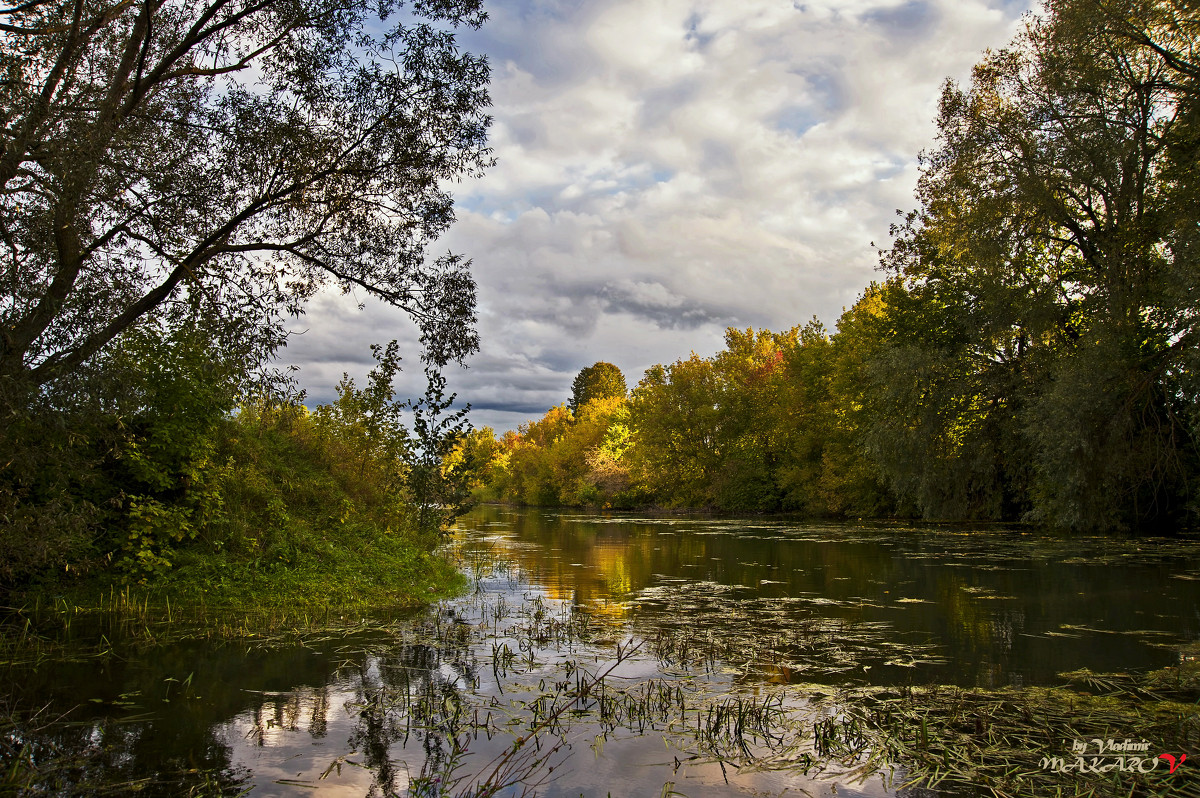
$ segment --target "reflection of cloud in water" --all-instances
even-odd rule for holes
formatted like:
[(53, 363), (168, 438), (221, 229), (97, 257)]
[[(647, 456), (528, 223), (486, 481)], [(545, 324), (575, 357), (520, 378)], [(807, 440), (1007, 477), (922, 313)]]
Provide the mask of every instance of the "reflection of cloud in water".
[[(367, 768), (348, 763), (325, 773), (341, 757), (357, 760), (344, 746), (353, 729), (355, 710), (348, 706), (355, 698), (350, 686), (343, 683), (320, 689), (301, 688), (289, 693), (262, 694), (263, 704), (231, 719), (217, 732), (230, 748), (232, 761), (245, 765), (252, 771), (253, 796), (289, 796), (319, 788), (322, 796), (352, 796), (359, 798), (367, 793), (374, 781), (374, 774)], [(395, 786), (402, 790), (407, 788), (407, 778)]]

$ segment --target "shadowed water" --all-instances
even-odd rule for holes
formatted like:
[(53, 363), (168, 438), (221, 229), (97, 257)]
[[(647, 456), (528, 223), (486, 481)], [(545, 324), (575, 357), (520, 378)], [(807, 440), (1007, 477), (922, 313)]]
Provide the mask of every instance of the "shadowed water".
[(69, 633), (77, 641), (104, 634), (96, 654), (9, 669), (13, 696), (20, 706), (41, 708), (33, 722), (7, 731), (3, 750), (54, 764), (37, 788), (49, 794), (272, 795), (448, 795), (512, 781), (500, 794), (562, 796), (805, 794), (893, 794), (883, 776), (856, 782), (854, 765), (821, 760), (812, 740), (814, 724), (837, 713), (833, 692), (848, 686), (950, 684), (984, 687), (1054, 685), (1069, 671), (1117, 672), (1169, 666), (1200, 628), (1200, 559), (1193, 543), (1092, 537), (1059, 538), (1011, 530), (808, 524), (508, 510), (480, 508), (461, 521), (450, 546), (472, 578), (472, 593), (421, 612), (331, 623), (325, 631), (255, 643), (182, 640), (151, 645), (104, 619), (78, 620)]

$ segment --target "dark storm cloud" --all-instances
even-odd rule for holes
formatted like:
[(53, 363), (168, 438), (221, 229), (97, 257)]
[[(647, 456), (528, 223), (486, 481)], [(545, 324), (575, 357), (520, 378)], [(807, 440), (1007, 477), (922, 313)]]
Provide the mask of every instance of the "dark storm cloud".
[(735, 317), (725, 308), (703, 304), (671, 291), (659, 282), (650, 281), (627, 280), (614, 284), (607, 284), (599, 288), (599, 294), (604, 300), (604, 311), (612, 313), (622, 313), (648, 321), (661, 329), (695, 329), (705, 325), (731, 323)]
[(550, 408), (562, 403), (563, 399), (558, 399), (549, 401), (539, 400), (524, 402), (505, 402), (497, 400), (491, 400), (486, 399), (478, 399), (472, 403), (472, 410), (481, 411), (496, 411), (521, 415), (529, 419), (536, 419), (542, 416)]

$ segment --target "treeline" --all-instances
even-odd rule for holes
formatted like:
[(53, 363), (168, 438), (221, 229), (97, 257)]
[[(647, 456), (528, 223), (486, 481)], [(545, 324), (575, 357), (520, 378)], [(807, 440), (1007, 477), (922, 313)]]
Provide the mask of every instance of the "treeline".
[(916, 209), (892, 228), (893, 244), (880, 255), (887, 279), (867, 290), (828, 337), (817, 324), (785, 333), (730, 331), (725, 352), (651, 368), (626, 402), (552, 412), (496, 444), (486, 483), (491, 496), (531, 503), (655, 503), (739, 510), (1020, 520), (1073, 529), (1174, 528), (1196, 525), (1200, 465), (1200, 11), (1176, 0), (1056, 0), (1005, 50), (987, 54), (966, 88), (947, 82), (939, 104), (939, 147), (922, 156)]
[[(497, 440), (489, 427), (470, 433), (451, 460), (476, 463), (474, 488), (477, 499), (534, 505), (705, 508), (734, 512), (793, 512), (816, 517), (908, 517), (1026, 521), (1062, 528), (1111, 529), (1195, 524), (1198, 466), (1192, 439), (1178, 453), (1181, 468), (1174, 481), (1165, 481), (1120, 440), (1108, 440), (1104, 425), (1080, 437), (1078, 419), (1071, 430), (1047, 429), (1044, 403), (1037, 413), (1018, 413), (1015, 401), (980, 391), (985, 376), (960, 349), (946, 345), (949, 329), (929, 322), (937, 315), (950, 324), (952, 309), (896, 279), (870, 287), (829, 334), (817, 320), (785, 332), (728, 329), (725, 349), (710, 358), (691, 357), (648, 369), (633, 391), (560, 405)], [(1110, 463), (1092, 463), (1079, 457), (1078, 448), (1108, 441)], [(1091, 468), (1105, 476), (1090, 492), (1082, 490)], [(1080, 396), (1080, 405), (1107, 397)]]
[(536, 505), (590, 505), (620, 507), (655, 505), (743, 511), (790, 511), (813, 515), (891, 515), (915, 510), (897, 499), (878, 467), (865, 454), (862, 441), (868, 360), (886, 323), (883, 313), (885, 288), (873, 288), (840, 322), (837, 333), (830, 336), (818, 322), (782, 333), (728, 329), (725, 350), (708, 359), (694, 355), (669, 365), (653, 366), (627, 397), (623, 391), (579, 402), (575, 413), (565, 403), (496, 440), (488, 427), (470, 433), (459, 453), (482, 466), (476, 470), (476, 498)]

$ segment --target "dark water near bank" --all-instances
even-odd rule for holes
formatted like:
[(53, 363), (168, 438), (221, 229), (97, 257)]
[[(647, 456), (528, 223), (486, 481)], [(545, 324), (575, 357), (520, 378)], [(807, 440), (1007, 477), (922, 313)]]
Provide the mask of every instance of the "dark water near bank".
[[(1058, 538), (1010, 530), (951, 529), (642, 517), (480, 508), (461, 522), (452, 547), (472, 577), (472, 594), (423, 611), (369, 619), (335, 619), (325, 631), (236, 645), (189, 639), (134, 644), (111, 619), (75, 619), (71, 638), (105, 637), (89, 656), (11, 669), (5, 677), (20, 706), (42, 708), (35, 722), (4, 742), (56, 765), (46, 791), (64, 794), (213, 794), (357, 796), (454, 794), (496, 770), (547, 796), (744, 795), (806, 790), (814, 795), (893, 794), (878, 777), (858, 783), (836, 768), (804, 773), (806, 746), (787, 737), (831, 710), (816, 698), (848, 685), (945, 683), (985, 687), (1058, 685), (1069, 671), (1113, 672), (1164, 667), (1177, 661), (1179, 646), (1200, 638), (1200, 551), (1192, 541)], [(719, 725), (712, 708), (735, 704), (740, 717), (775, 722), (777, 739)], [(602, 673), (613, 698), (606, 706), (598, 687), (575, 706), (556, 700)], [(506, 759), (517, 738), (531, 743)]]

